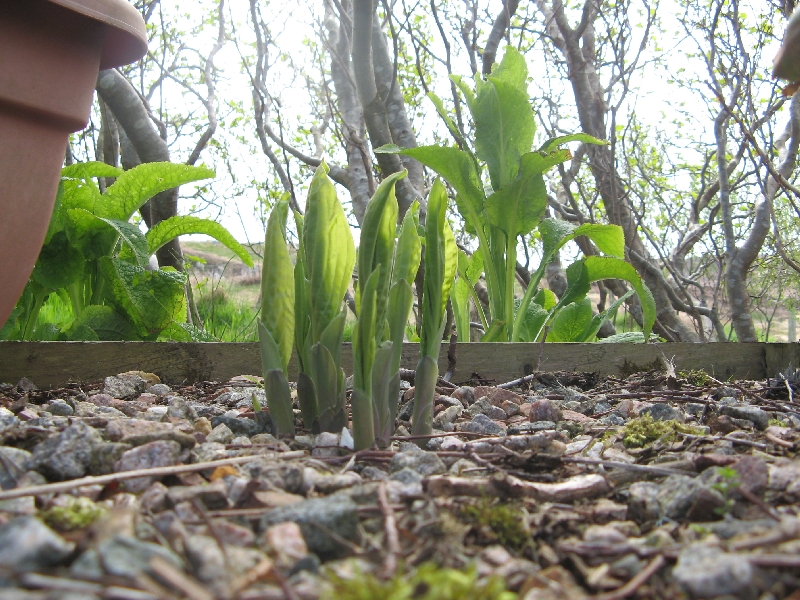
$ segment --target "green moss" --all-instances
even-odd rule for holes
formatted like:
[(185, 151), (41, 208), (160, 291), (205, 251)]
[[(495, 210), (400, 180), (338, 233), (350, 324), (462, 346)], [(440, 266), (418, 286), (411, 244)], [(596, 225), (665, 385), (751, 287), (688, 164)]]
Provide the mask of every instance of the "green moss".
[(488, 577), (479, 582), (477, 574), (474, 569), (463, 571), (447, 568), (441, 568), (432, 563), (425, 563), (410, 574), (399, 573), (387, 581), (382, 581), (373, 575), (365, 575), (350, 579), (343, 579), (331, 574), (331, 580), (334, 588), (330, 600), (515, 600), (516, 594), (506, 591), (503, 579), (497, 576)]
[(689, 384), (698, 387), (703, 387), (712, 383), (712, 381), (708, 374), (703, 369), (695, 369), (697, 370), (682, 371), (678, 372), (678, 376)]
[(62, 531), (68, 531), (80, 529), (87, 527), (92, 524), (100, 517), (105, 514), (106, 510), (88, 498), (82, 497), (71, 497), (67, 502), (66, 506), (54, 506), (46, 510), (40, 512), (39, 516), (52, 528)]
[(787, 427), (789, 424), (785, 421), (781, 419), (777, 418), (773, 418), (768, 420), (768, 425), (773, 426), (783, 427)]
[(524, 527), (524, 517), (522, 511), (518, 510), (507, 504), (496, 502), (486, 497), (477, 503), (464, 506), (461, 510), (461, 517), (469, 523), (476, 526), (487, 527), (496, 535), (499, 543), (505, 547), (518, 552), (530, 542), (530, 536)]
[(674, 420), (655, 421), (649, 413), (638, 418), (629, 420), (623, 428), (623, 442), (626, 447), (643, 447), (655, 441), (663, 438), (663, 441), (671, 441), (675, 439), (678, 433), (684, 433), (696, 435), (701, 435), (704, 431), (699, 428), (682, 424)]

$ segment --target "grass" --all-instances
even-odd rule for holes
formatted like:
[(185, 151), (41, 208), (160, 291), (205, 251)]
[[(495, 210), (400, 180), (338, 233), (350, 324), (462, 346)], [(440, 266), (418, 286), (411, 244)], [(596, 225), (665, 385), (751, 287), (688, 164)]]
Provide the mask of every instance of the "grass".
[(211, 286), (202, 284), (194, 289), (195, 301), (200, 318), (206, 331), (221, 341), (236, 342), (253, 342), (258, 340), (257, 328), (258, 306), (241, 298), (241, 294), (236, 295), (221, 285)]

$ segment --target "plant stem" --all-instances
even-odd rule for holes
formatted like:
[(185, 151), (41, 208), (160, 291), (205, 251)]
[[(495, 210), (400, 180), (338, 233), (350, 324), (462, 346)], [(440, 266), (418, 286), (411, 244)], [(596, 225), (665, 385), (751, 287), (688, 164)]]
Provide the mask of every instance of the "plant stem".
[(516, 236), (507, 235), (506, 259), (505, 304), (505, 318), (507, 323), (512, 326), (507, 326), (508, 341), (511, 342), (515, 341), (513, 331), (513, 327), (517, 320), (514, 316), (514, 291), (516, 258)]
[(38, 319), (38, 315), (45, 300), (48, 297), (49, 293), (42, 292), (34, 294), (34, 304), (29, 315), (23, 335), (23, 340), (29, 340), (35, 328)]
[(76, 318), (80, 316), (83, 310), (83, 306), (82, 288), (81, 284), (76, 282), (69, 285), (67, 289), (72, 305), (74, 315)]

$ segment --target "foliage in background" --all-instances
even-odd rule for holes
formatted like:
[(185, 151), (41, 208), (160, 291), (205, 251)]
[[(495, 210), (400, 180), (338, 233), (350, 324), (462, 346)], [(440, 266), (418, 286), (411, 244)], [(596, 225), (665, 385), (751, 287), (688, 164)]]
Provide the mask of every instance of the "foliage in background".
[[(215, 173), (207, 168), (165, 163), (147, 163), (124, 172), (101, 162), (76, 163), (64, 168), (55, 207), (45, 241), (26, 290), (2, 332), (3, 339), (31, 339), (43, 304), (52, 293), (71, 305), (73, 320), (56, 324), (51, 337), (66, 340), (154, 340), (160, 337), (182, 340), (203, 339), (203, 333), (186, 324), (185, 274), (166, 268), (151, 270), (149, 266), (150, 257), (160, 248), (180, 235), (198, 233), (212, 236), (238, 254), (245, 263), (252, 266), (252, 260), (242, 246), (217, 222), (188, 216), (176, 216), (159, 223), (144, 234), (129, 220), (155, 194), (183, 184), (213, 177)], [(115, 177), (116, 181), (102, 194), (94, 178)]]
[[(536, 341), (550, 323), (553, 341), (587, 341), (593, 338), (603, 321), (625, 298), (621, 299), (599, 315), (594, 315), (586, 297), (592, 282), (605, 279), (622, 279), (630, 283), (640, 298), (644, 313), (644, 339), (648, 338), (655, 319), (655, 302), (635, 269), (623, 260), (625, 245), (622, 229), (614, 225), (587, 224), (576, 227), (565, 221), (543, 218), (548, 203), (544, 172), (572, 158), (570, 152), (560, 146), (572, 140), (595, 145), (606, 143), (584, 133), (555, 138), (531, 152), (535, 130), (535, 114), (530, 106), (527, 85), (528, 72), (524, 57), (512, 47), (508, 47), (502, 60), (486, 79), (477, 78), (475, 93), (460, 77), (451, 77), (462, 93), (474, 121), (474, 151), (464, 142), (464, 149), (434, 145), (403, 149), (393, 146), (380, 147), (377, 152), (395, 152), (415, 158), (441, 175), (456, 192), (456, 202), (468, 232), (477, 236), (480, 259), (462, 259), (459, 273), (469, 287), (473, 287), (483, 267), (489, 296), (489, 316), (485, 315), (480, 301), (474, 304), (485, 327), (484, 341)], [(577, 261), (567, 268), (568, 288), (559, 300), (548, 290), (537, 289), (547, 266), (564, 244), (578, 236), (587, 236), (606, 256), (590, 256)], [(515, 302), (514, 293), (518, 238), (538, 228), (543, 241), (543, 256), (521, 301)], [(461, 339), (467, 338), (464, 331), (469, 299), (465, 286), (461, 285), (455, 298)], [(453, 120), (445, 111), (441, 100), (431, 93), (430, 97), (448, 128), (459, 139), (462, 135)], [(485, 164), (493, 192), (487, 197), (484, 192), (481, 164)]]

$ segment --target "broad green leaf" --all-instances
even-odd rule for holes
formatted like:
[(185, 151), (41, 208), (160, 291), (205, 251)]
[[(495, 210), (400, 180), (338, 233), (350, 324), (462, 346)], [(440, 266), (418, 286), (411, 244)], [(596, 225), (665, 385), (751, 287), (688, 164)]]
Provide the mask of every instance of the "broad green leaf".
[(214, 171), (204, 166), (193, 166), (164, 162), (151, 162), (142, 164), (120, 174), (114, 184), (109, 187), (103, 197), (103, 204), (97, 207), (96, 215), (119, 220), (128, 221), (134, 213), (151, 198), (161, 192), (192, 182), (216, 177)]
[(542, 239), (543, 247), (543, 263), (550, 261), (559, 248), (572, 238), (570, 236), (576, 228), (574, 225), (567, 221), (553, 218), (546, 218), (539, 224), (538, 229)]
[(386, 341), (376, 349), (371, 376), (372, 387), (371, 392), (373, 416), (373, 438), (377, 437), (380, 441), (379, 446), (388, 447), (395, 425), (397, 398), (400, 394), (398, 385), (398, 394), (394, 394), (393, 385), (396, 380), (399, 385), (399, 374), (392, 370), (393, 345), (392, 341)]
[[(484, 208), (485, 196), (475, 164), (469, 154), (456, 148), (437, 146), (420, 146), (420, 147), (401, 150), (392, 150), (415, 159), (436, 172), (449, 183), (458, 193), (459, 201), (458, 208), (463, 217), (475, 228), (481, 227), (480, 216)], [(383, 146), (375, 151), (382, 152)]]
[(519, 173), (516, 178), (501, 189), (488, 197), (486, 201), (486, 212), (492, 224), (501, 229), (509, 236), (515, 239), (519, 235), (525, 235), (531, 232), (539, 223), (547, 208), (547, 192), (543, 176), (538, 167), (536, 157), (529, 153), (522, 157)]
[(270, 215), (266, 229), (262, 268), (261, 293), (261, 322), (279, 348), (280, 364), (271, 364), (269, 369), (281, 368), (285, 371), (291, 356), (295, 332), (295, 293), (294, 270), (285, 239), (285, 231), (289, 205), (287, 201), (280, 201), (275, 206)]
[[(112, 219), (97, 218), (111, 227), (116, 231), (124, 245), (124, 249), (129, 250), (128, 255), (132, 257), (137, 265), (145, 268), (149, 262), (149, 254), (147, 248), (147, 242), (145, 236), (137, 226), (131, 223)], [(74, 211), (70, 211), (71, 216)]]
[(397, 239), (397, 246), (395, 251), (394, 266), (392, 273), (392, 285), (403, 279), (410, 284), (415, 280), (420, 265), (422, 246), (418, 232), (419, 220), (419, 203), (415, 200), (406, 212)]
[[(134, 341), (139, 339), (136, 329), (128, 319), (109, 306), (97, 305), (91, 305), (84, 308), (79, 317), (74, 320), (66, 332), (67, 338), (71, 340), (86, 339), (105, 341)], [(93, 333), (86, 338), (78, 337), (86, 334), (87, 327)]]
[(432, 92), (428, 92), (427, 96), (434, 105), (437, 112), (453, 136), (458, 140), (464, 140), (457, 126), (445, 109), (444, 105), (440, 97)]
[[(360, 244), (358, 251), (358, 271), (359, 275), (358, 286), (363, 295), (366, 279), (377, 267), (381, 267), (379, 279), (376, 286), (377, 300), (375, 317), (377, 325), (382, 323), (385, 312), (392, 272), (392, 265), (394, 256), (398, 214), (398, 206), (395, 194), (395, 183), (406, 176), (407, 170), (389, 176), (380, 184), (367, 206), (361, 229)], [(382, 336), (382, 327), (376, 327), (375, 335)]]
[(524, 59), (516, 49), (508, 47), (500, 64), (493, 71), (486, 81), (478, 80), (476, 97), (471, 109), (473, 120), (475, 124), (475, 149), (477, 157), (487, 163), (493, 190), (499, 190), (513, 180), (519, 169), (520, 157), (531, 150), (535, 128), (534, 117), (527, 91), (527, 67)]
[(346, 325), (347, 309), (343, 308), (334, 318), (323, 331), (319, 339), (319, 343), (326, 347), (331, 355), (335, 366), (338, 368), (341, 363), (341, 354), (345, 323)]
[[(447, 196), (443, 184), (437, 178), (429, 194), (426, 227), (425, 256), (425, 274), (422, 304), (421, 353), (425, 355), (438, 355), (438, 350), (441, 340), (441, 331), (444, 315), (444, 310), (457, 263), (457, 249), (446, 219)], [(450, 276), (448, 282), (448, 271)]]
[(399, 370), (403, 343), (406, 327), (414, 298), (411, 286), (406, 280), (402, 279), (395, 283), (390, 290), (387, 311), (387, 318), (389, 329), (389, 340), (393, 342), (394, 346), (392, 361), (392, 366), (393, 372)]
[(580, 141), (586, 143), (598, 145), (608, 145), (607, 141), (596, 138), (588, 134), (582, 133), (556, 137), (551, 139), (546, 142), (539, 148), (539, 152), (551, 153), (559, 149), (562, 144), (574, 141)]
[(458, 342), (470, 342), (470, 314), (469, 310), (470, 286), (463, 277), (459, 277), (456, 281), (454, 285), (451, 297), (457, 334), (458, 338)]
[(49, 243), (52, 237), (58, 232), (63, 231), (66, 225), (66, 214), (63, 206), (64, 186), (63, 180), (60, 180), (50, 221), (46, 235), (44, 240), (44, 244)]
[(48, 243), (44, 245), (38, 257), (31, 278), (44, 288), (48, 290), (55, 290), (66, 287), (80, 280), (83, 276), (85, 261), (83, 255), (77, 247), (70, 243), (65, 232), (61, 231), (54, 235)]
[[(548, 341), (557, 342), (572, 342), (583, 341), (583, 334), (591, 324), (592, 318), (592, 312), (591, 299), (585, 298), (581, 301), (568, 304), (561, 309), (556, 315), (553, 320), (548, 335)], [(532, 306), (538, 306), (533, 303)]]
[(577, 227), (564, 220), (550, 218), (543, 220), (539, 227), (543, 242), (543, 257), (550, 257), (568, 242), (581, 235), (586, 236), (593, 241), (600, 251), (607, 255), (622, 258), (624, 254), (624, 233), (621, 227), (616, 225), (586, 224)]
[(99, 218), (92, 212), (83, 208), (66, 209), (66, 231), (70, 241), (84, 256), (89, 261), (102, 257), (107, 257), (111, 255), (119, 238), (119, 232), (103, 219)]
[[(189, 216), (174, 216), (158, 223), (151, 228), (146, 234), (149, 255), (154, 254), (157, 250), (172, 240), (182, 235), (199, 234), (207, 235), (215, 239), (232, 251), (249, 267), (254, 267), (252, 258), (245, 248), (220, 224), (212, 220)], [(286, 219), (284, 215), (284, 229)]]
[(357, 450), (363, 450), (368, 448), (373, 444), (375, 427), (374, 420), (373, 407), (371, 397), (371, 389), (369, 392), (358, 388), (353, 388), (351, 396), (351, 406), (353, 425), (353, 434), (354, 448)]
[(309, 299), (311, 310), (311, 326), (313, 339), (317, 339), (328, 324), (340, 311), (344, 295), (351, 281), (355, 259), (355, 248), (350, 228), (334, 187), (327, 175), (327, 166), (323, 163), (316, 171), (310, 186), (303, 226), (303, 240), (306, 276), (309, 281)]
[(188, 323), (183, 323), (173, 322), (159, 334), (159, 341), (197, 342), (217, 342), (221, 341), (206, 330), (197, 327)]
[(378, 265), (369, 276), (363, 288), (360, 310), (356, 324), (353, 331), (353, 348), (354, 370), (353, 388), (361, 390), (369, 394), (372, 386), (371, 381), (371, 373), (376, 349), (375, 332), (376, 334), (377, 289), (381, 279), (382, 265)]
[(558, 301), (557, 297), (550, 289), (542, 288), (537, 292), (532, 301), (547, 311), (549, 311), (557, 305)]
[(266, 327), (263, 322), (259, 319), (257, 324), (261, 362), (264, 375), (268, 371), (279, 369), (285, 370), (286, 366), (283, 362), (280, 349), (274, 337)]
[(433, 408), (435, 389), (438, 378), (438, 367), (437, 358), (423, 354), (420, 359), (416, 368), (414, 402), (412, 420), (412, 435), (429, 435), (432, 431)]
[[(522, 323), (519, 334), (519, 339), (513, 341), (526, 342), (532, 342), (536, 341), (545, 323), (550, 315), (549, 310), (544, 308), (534, 301), (528, 304), (525, 315), (522, 318)], [(520, 302), (515, 302), (518, 311)]]
[(320, 425), (323, 431), (330, 431), (328, 424), (323, 424), (323, 413), (327, 413), (326, 417), (329, 422), (339, 409), (338, 378), (337, 368), (327, 348), (320, 344), (315, 344), (311, 349), (310, 355), (311, 359), (311, 375), (315, 385), (317, 402), (320, 416)]
[(635, 292), (631, 290), (615, 301), (602, 312), (593, 316), (592, 321), (582, 337), (583, 338), (577, 341), (592, 341), (592, 339), (597, 333), (605, 320), (621, 306), (624, 301)]
[(302, 371), (298, 373), (297, 388), (298, 401), (300, 408), (304, 426), (313, 433), (320, 433), (319, 418), (319, 408), (316, 395), (316, 387), (313, 380), (309, 374)]
[(481, 338), (481, 342), (495, 342), (507, 339), (507, 329), (504, 321), (496, 319), (493, 319), (488, 329)]
[(186, 279), (184, 274), (164, 269), (150, 271), (120, 260), (104, 257), (99, 259), (99, 265), (113, 303), (136, 324), (141, 336), (145, 338), (154, 338), (173, 321), (182, 322), (186, 320), (186, 303), (184, 289)]
[[(299, 368), (301, 372), (306, 371), (309, 367), (309, 356), (311, 344), (310, 338), (311, 330), (311, 308), (309, 295), (309, 284), (306, 276), (305, 265), (305, 254), (302, 235), (304, 220), (300, 213), (294, 212), (299, 241), (294, 272), (295, 298), (295, 348), (297, 349)], [(310, 427), (310, 423), (305, 426)]]
[(468, 108), (472, 113), (475, 100), (475, 96), (473, 91), (466, 83), (461, 76), (457, 75), (450, 75), (450, 78), (455, 84), (464, 96)]
[(103, 177), (118, 177), (123, 174), (123, 170), (103, 162), (95, 161), (89, 161), (87, 162), (77, 162), (62, 168), (61, 177), (80, 179), (88, 180), (92, 178)]
[[(444, 277), (442, 285), (442, 305), (441, 310), (444, 317), (447, 302), (450, 297), (450, 293), (455, 280), (458, 262), (458, 247), (453, 233), (449, 223), (445, 220), (443, 229), (444, 245)], [(442, 328), (444, 327), (444, 323), (442, 323)]]
[(587, 259), (583, 258), (573, 263), (567, 267), (566, 272), (568, 283), (567, 288), (559, 301), (560, 306), (564, 306), (572, 302), (581, 301), (588, 293), (591, 286), (591, 280), (585, 263)]
[(264, 385), (270, 416), (274, 425), (277, 434), (293, 435), (295, 433), (294, 424), (294, 414), (292, 408), (291, 393), (286, 375), (284, 369), (273, 369), (265, 372), (264, 377)]

